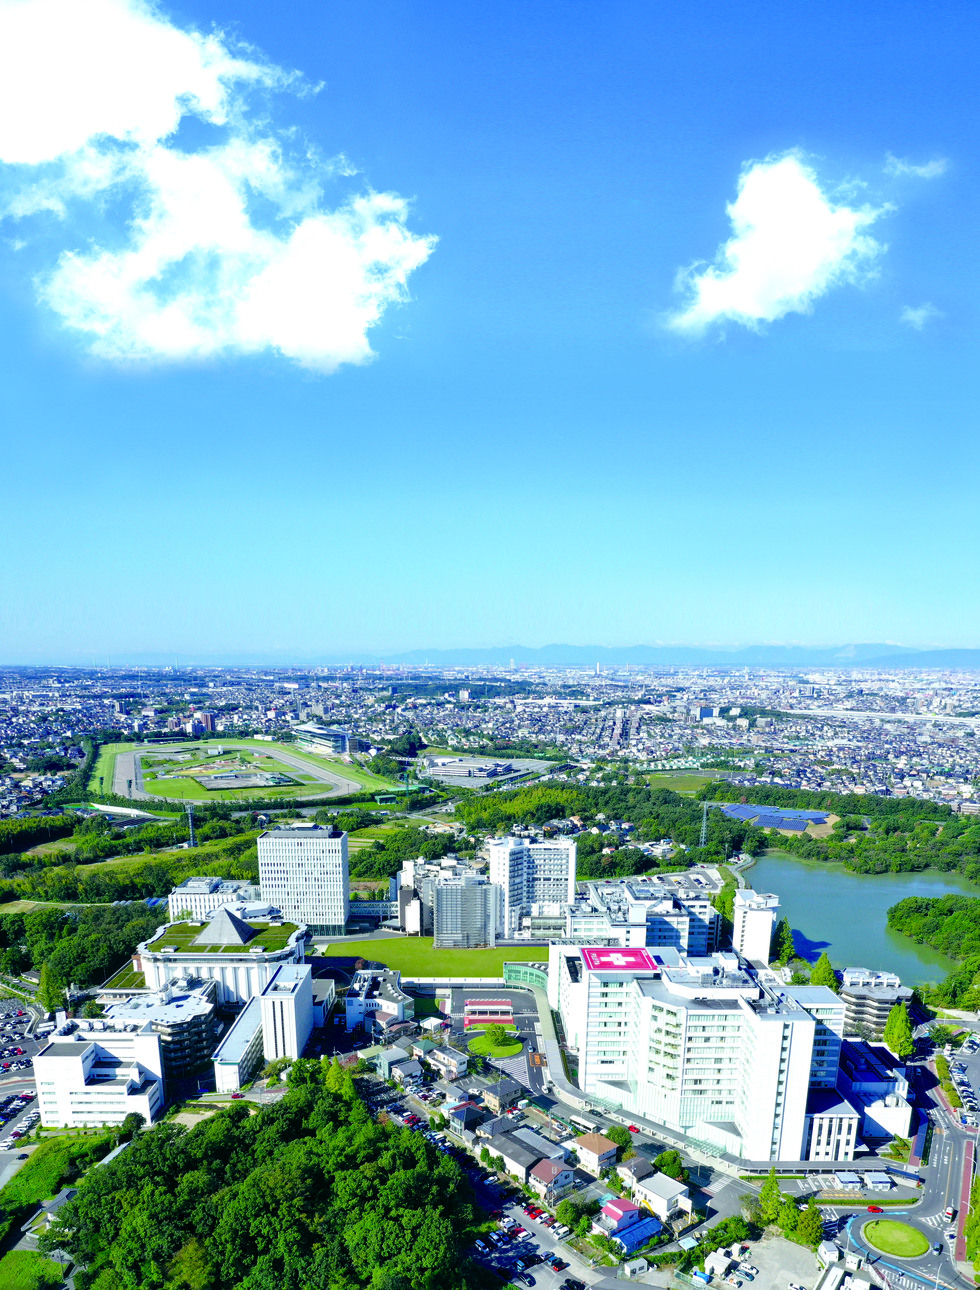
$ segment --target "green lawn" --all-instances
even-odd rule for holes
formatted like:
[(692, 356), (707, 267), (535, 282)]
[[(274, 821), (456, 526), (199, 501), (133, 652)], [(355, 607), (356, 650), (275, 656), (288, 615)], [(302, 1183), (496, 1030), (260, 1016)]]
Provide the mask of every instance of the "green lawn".
[(105, 988), (122, 989), (145, 989), (145, 973), (135, 971), (129, 963), (121, 969), (105, 984)]
[(649, 774), (645, 777), (653, 789), (665, 789), (682, 794), (690, 795), (717, 777), (717, 772), (710, 772), (681, 771), (677, 772), (658, 772)]
[(11, 1250), (0, 1261), (0, 1285), (5, 1290), (38, 1290), (44, 1286), (58, 1286), (62, 1284), (62, 1271), (59, 1264), (43, 1257), (36, 1252), (24, 1250)]
[(904, 1258), (914, 1258), (926, 1253), (929, 1248), (929, 1241), (921, 1232), (909, 1225), (894, 1220), (878, 1219), (865, 1224), (861, 1232), (871, 1245), (882, 1252)]
[(155, 953), (172, 946), (178, 953), (210, 952), (233, 953), (247, 953), (251, 948), (260, 945), (268, 952), (276, 951), (285, 948), (291, 935), (297, 931), (297, 926), (286, 922), (279, 926), (251, 922), (247, 925), (256, 930), (256, 936), (244, 946), (210, 946), (204, 943), (195, 944), (196, 939), (204, 930), (201, 926), (185, 923), (173, 924), (153, 941), (150, 947)]
[(502, 977), (504, 961), (539, 961), (542, 957), (542, 947), (523, 949), (433, 949), (431, 937), (413, 937), (378, 940), (363, 940), (332, 943), (325, 948), (326, 956), (359, 957), (382, 963), (409, 976), (428, 977), (464, 976), (477, 977)]
[(512, 1042), (508, 1042), (498, 1045), (493, 1045), (483, 1032), (476, 1032), (475, 1037), (468, 1041), (468, 1049), (473, 1055), (499, 1059), (515, 1056), (523, 1050), (523, 1043), (520, 1039), (515, 1037)]
[(112, 1147), (114, 1140), (112, 1133), (103, 1135), (77, 1137), (67, 1136), (47, 1139), (33, 1151), (29, 1159), (0, 1192), (0, 1206), (8, 1212), (28, 1205), (32, 1205), (57, 1194), (63, 1184), (71, 1175), (75, 1161), (84, 1167), (102, 1157)]

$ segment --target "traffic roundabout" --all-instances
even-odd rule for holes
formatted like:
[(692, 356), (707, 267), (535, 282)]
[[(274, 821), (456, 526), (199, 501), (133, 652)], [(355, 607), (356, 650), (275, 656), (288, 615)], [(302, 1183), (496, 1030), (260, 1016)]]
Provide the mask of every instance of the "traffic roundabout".
[(886, 1218), (872, 1220), (864, 1224), (861, 1230), (861, 1234), (866, 1242), (875, 1250), (881, 1253), (904, 1259), (916, 1259), (927, 1253), (930, 1247), (929, 1241), (923, 1233), (909, 1224)]

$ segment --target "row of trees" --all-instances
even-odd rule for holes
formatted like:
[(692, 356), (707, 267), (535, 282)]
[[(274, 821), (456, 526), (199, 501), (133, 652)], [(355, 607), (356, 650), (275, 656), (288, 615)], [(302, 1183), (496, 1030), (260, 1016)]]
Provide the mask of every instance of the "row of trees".
[(88, 1175), (42, 1240), (43, 1250), (66, 1249), (83, 1269), (75, 1277), (79, 1290), (257, 1290), (478, 1290), (484, 1274), (467, 1260), (466, 1249), (480, 1215), (459, 1164), (435, 1151), (421, 1136), (390, 1124), (372, 1121), (348, 1074), (335, 1063), (300, 1061), (290, 1067), (286, 1097), (251, 1114), (244, 1102), (217, 1113), (189, 1131), (168, 1121), (136, 1136), (126, 1153)]
[(805, 1208), (801, 1211), (798, 1206), (798, 1198), (781, 1192), (775, 1170), (772, 1169), (764, 1182), (757, 1198), (749, 1198), (747, 1206), (750, 1219), (762, 1226), (776, 1225), (785, 1236), (801, 1244), (815, 1248), (822, 1238), (823, 1230), (823, 1218), (812, 1193)]

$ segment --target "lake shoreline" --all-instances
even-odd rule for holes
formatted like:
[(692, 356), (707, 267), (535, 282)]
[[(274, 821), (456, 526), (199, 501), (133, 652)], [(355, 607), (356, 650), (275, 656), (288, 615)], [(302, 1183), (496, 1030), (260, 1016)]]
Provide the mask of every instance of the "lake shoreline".
[(905, 985), (937, 983), (959, 966), (958, 962), (887, 927), (887, 908), (910, 896), (932, 898), (949, 893), (980, 897), (980, 887), (955, 871), (923, 870), (878, 874), (862, 874), (846, 868), (842, 863), (804, 860), (774, 846), (737, 870), (758, 891), (774, 892), (780, 899), (780, 916), (789, 919), (801, 957), (812, 963), (826, 950), (836, 968), (857, 967), (898, 973)]

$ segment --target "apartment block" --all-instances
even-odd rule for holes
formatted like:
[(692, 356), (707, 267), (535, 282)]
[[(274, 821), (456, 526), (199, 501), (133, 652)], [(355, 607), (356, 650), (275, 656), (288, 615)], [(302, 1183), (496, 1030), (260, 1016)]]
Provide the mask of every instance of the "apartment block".
[(769, 965), (772, 938), (778, 918), (779, 904), (778, 896), (771, 894), (761, 894), (748, 889), (740, 889), (735, 892), (733, 915), (733, 948), (745, 958), (754, 963)]
[(557, 840), (538, 841), (533, 839), (507, 837), (488, 843), (490, 881), (501, 888), (500, 931), (505, 938), (512, 938), (520, 934), (522, 918), (527, 915), (557, 915), (563, 912), (561, 907), (574, 901), (575, 889), (576, 845), (573, 841)]
[(301, 1058), (313, 1027), (312, 968), (304, 964), (286, 964), (277, 968), (274, 974), (259, 996), (263, 1037), (263, 1051), (267, 1062), (284, 1057)]

